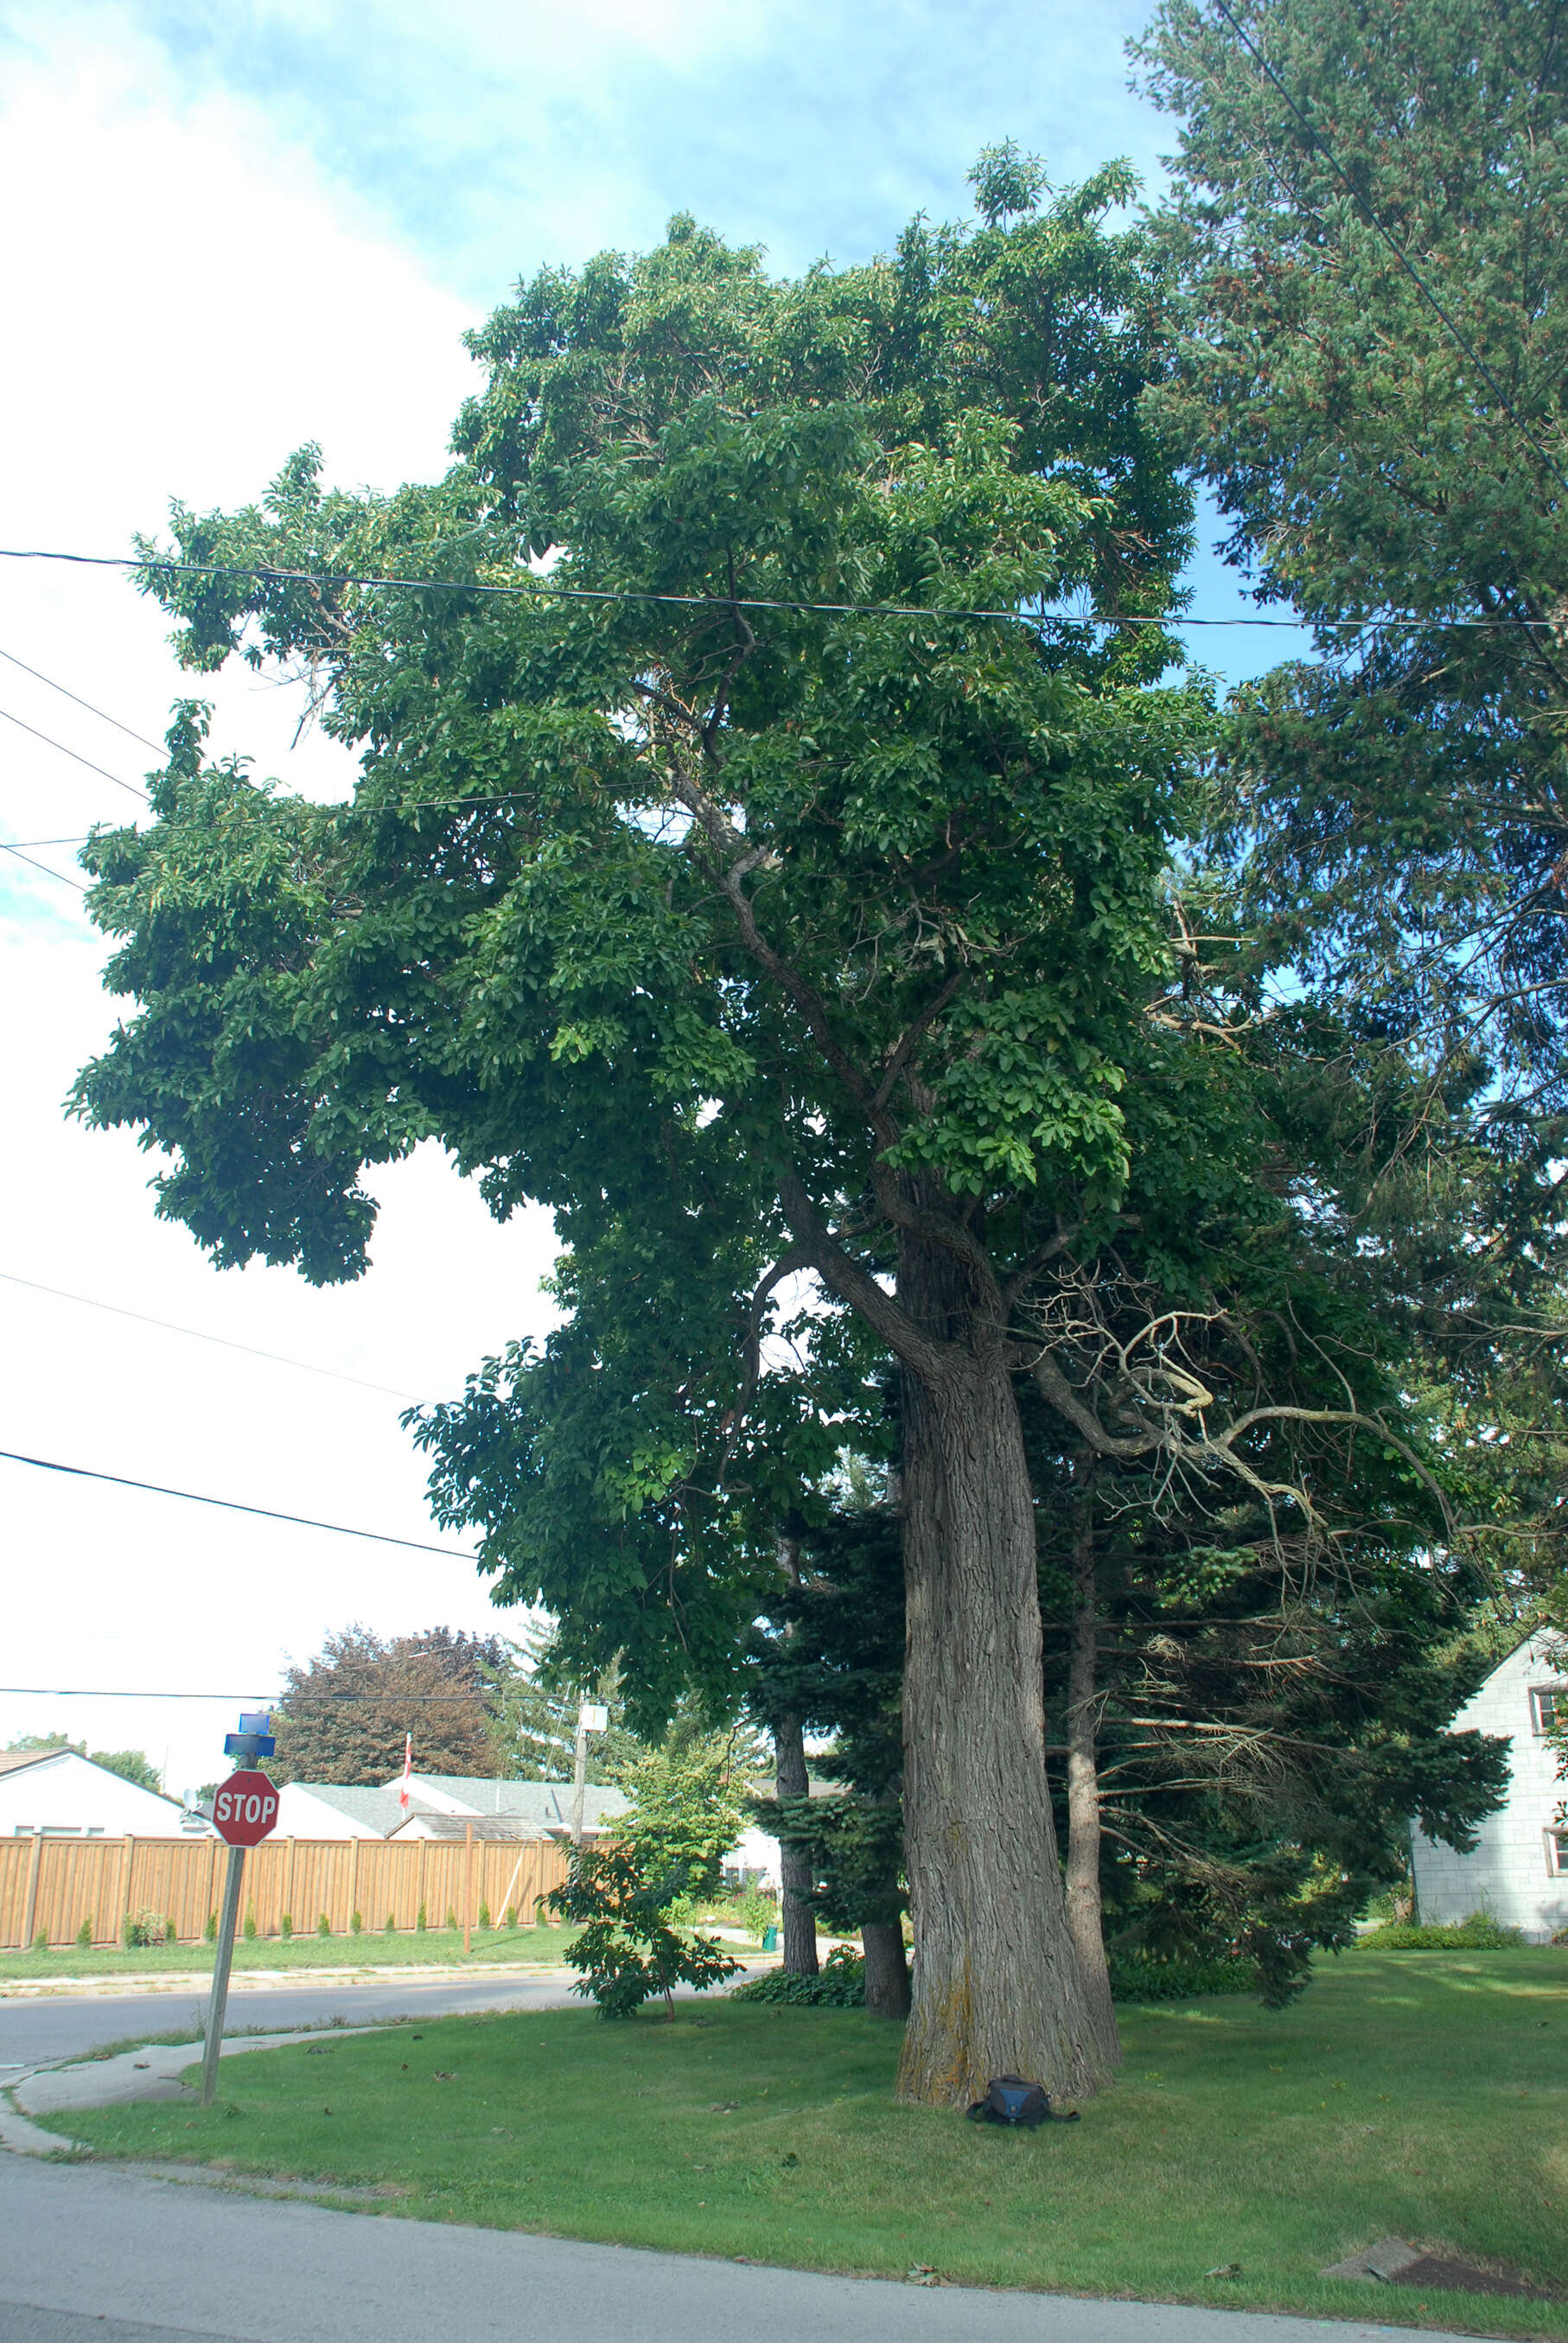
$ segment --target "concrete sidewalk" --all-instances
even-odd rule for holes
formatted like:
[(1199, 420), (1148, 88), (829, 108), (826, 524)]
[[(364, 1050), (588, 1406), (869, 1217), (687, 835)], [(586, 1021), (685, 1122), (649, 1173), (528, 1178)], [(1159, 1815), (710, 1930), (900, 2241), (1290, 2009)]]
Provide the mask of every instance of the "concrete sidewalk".
[[(77, 2145), (69, 2134), (70, 2117), (75, 2111), (155, 2100), (199, 2101), (198, 2090), (179, 2077), (202, 2058), (204, 2043), (199, 2037), (180, 2043), (143, 2046), (109, 2057), (43, 2068), (5, 2087), (21, 2115), (20, 2123), (0, 2098), (0, 2145), (24, 2154), (48, 2155), (72, 2150)], [(221, 2057), (307, 2043), (323, 2047), (378, 2027), (345, 2028), (225, 2036)]]
[[(520, 2333), (584, 2343), (594, 2338), (683, 2343), (703, 2334), (784, 2334), (802, 2343), (1368, 2343), (1396, 2331), (1372, 2320), (1322, 2322), (1237, 2311), (860, 2280), (331, 2210), (313, 2205), (261, 2201), (219, 2188), (96, 2167), (59, 2167), (0, 2157), (0, 2334), (7, 2343), (167, 2343), (195, 2336), (218, 2343), (292, 2343), (316, 2336), (338, 2343), (430, 2343), (431, 2337), (460, 2336), (465, 2343), (516, 2343)], [(1428, 2343), (1460, 2343), (1427, 2328)]]

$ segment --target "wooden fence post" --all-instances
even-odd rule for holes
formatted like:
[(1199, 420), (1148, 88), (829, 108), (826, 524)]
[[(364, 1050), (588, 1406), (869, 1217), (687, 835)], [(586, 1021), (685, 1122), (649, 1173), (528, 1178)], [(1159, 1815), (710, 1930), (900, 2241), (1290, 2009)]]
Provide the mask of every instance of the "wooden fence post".
[(24, 1950), (31, 1949), (34, 1938), (39, 1878), (44, 1835), (39, 1827), (35, 1832), (30, 1857), (23, 1920), (22, 1946)]
[(125, 1924), (130, 1918), (133, 1896), (133, 1879), (136, 1843), (135, 1835), (127, 1834), (125, 1840), (124, 1872), (121, 1902), (121, 1927), (119, 1933), (123, 1943), (125, 1936)]

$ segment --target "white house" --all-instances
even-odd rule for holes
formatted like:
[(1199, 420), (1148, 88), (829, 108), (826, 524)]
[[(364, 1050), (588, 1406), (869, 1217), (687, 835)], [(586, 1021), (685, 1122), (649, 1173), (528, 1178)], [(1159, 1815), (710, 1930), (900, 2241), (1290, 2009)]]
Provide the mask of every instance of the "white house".
[(71, 1749), (0, 1752), (0, 1836), (30, 1835), (94, 1837), (211, 1835), (211, 1826), (203, 1816), (187, 1811), (176, 1800), (136, 1785)]
[(1424, 1924), (1452, 1923), (1479, 1910), (1543, 1943), (1568, 1927), (1568, 1821), (1563, 1813), (1568, 1786), (1559, 1774), (1556, 1749), (1543, 1736), (1553, 1721), (1568, 1715), (1568, 1688), (1558, 1639), (1540, 1634), (1528, 1639), (1498, 1666), (1453, 1719), (1452, 1730), (1472, 1730), (1511, 1739), (1511, 1778), (1506, 1804), (1480, 1825), (1477, 1846), (1462, 1855), (1412, 1827), (1412, 1850), (1417, 1916)]
[[(407, 1827), (413, 1835), (439, 1835), (414, 1829), (421, 1817), (457, 1820), (459, 1838), (465, 1820), (484, 1818), (501, 1824), (505, 1838), (570, 1835), (572, 1785), (413, 1773), (409, 1778), (409, 1806), (400, 1804), (401, 1775), (375, 1786), (294, 1782), (281, 1788), (276, 1836), (314, 1839), (388, 1838)], [(608, 1820), (625, 1811), (629, 1802), (622, 1791), (590, 1784), (585, 1791), (584, 1835), (596, 1836)]]
[[(511, 1839), (570, 1837), (572, 1784), (411, 1773), (407, 1809), (400, 1804), (401, 1774), (374, 1786), (295, 1782), (281, 1788), (276, 1836), (308, 1839), (384, 1839), (397, 1836), (461, 1837), (467, 1820), (488, 1825), (475, 1835)], [(729, 1878), (779, 1887), (779, 1843), (751, 1823), (724, 1863)], [(593, 1839), (629, 1806), (624, 1791), (589, 1783), (584, 1790), (584, 1835)], [(823, 1795), (826, 1785), (813, 1782), (812, 1795)]]

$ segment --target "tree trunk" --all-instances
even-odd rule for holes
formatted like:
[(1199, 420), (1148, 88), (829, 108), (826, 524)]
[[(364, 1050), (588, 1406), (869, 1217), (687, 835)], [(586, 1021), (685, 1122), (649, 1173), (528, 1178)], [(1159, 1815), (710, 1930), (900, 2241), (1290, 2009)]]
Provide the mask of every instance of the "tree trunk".
[(1016, 2072), (1069, 2100), (1100, 2089), (1111, 2063), (1088, 2006), (1070, 1931), (1045, 1768), (1041, 1638), (1032, 1492), (1008, 1361), (993, 1326), (982, 1326), (953, 1256), (911, 1238), (901, 1248), (899, 1302), (941, 1346), (939, 1363), (903, 1375), (903, 1501), (907, 1607), (904, 1825), (915, 1946), (912, 2006), (898, 2077), (900, 2099), (958, 2107), (980, 2097), (992, 2076)]
[(1066, 1727), (1069, 1837), (1066, 1868), (1067, 1922), (1078, 1956), (1086, 2002), (1109, 2064), (1120, 2064), (1120, 2051), (1104, 1941), (1100, 1869), (1101, 1839), (1097, 1763), (1098, 1701), (1098, 1625), (1091, 1463), (1081, 1464), (1081, 1482), (1073, 1525), (1072, 1570), (1073, 1589)]
[(897, 1923), (863, 1923), (860, 1931), (865, 1958), (866, 2009), (870, 2016), (901, 2022), (909, 2017), (911, 2004), (910, 1985), (901, 1926)]
[[(780, 1850), (782, 1968), (789, 1973), (811, 1976), (819, 1971), (815, 1913), (809, 1901), (812, 1885), (812, 1866), (808, 1854), (781, 1842)], [(773, 1728), (776, 1755), (776, 1795), (779, 1800), (808, 1797), (809, 1789), (802, 1728), (798, 1719), (785, 1718)]]

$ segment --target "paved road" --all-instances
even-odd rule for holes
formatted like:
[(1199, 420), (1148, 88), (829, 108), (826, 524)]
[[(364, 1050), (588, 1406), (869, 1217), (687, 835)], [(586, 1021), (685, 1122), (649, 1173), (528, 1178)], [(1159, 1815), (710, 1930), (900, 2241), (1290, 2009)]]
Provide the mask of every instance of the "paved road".
[[(366, 1985), (261, 1988), (232, 1994), (226, 2016), (226, 2033), (317, 2026), (339, 2016), (347, 2025), (362, 2025), (407, 2014), (428, 2016), (475, 2010), (578, 2006), (564, 1977), (470, 1980), (456, 1976), (449, 1980), (401, 1983), (393, 1978)], [(23, 2067), (82, 2056), (110, 2043), (185, 2031), (200, 2032), (205, 2008), (205, 1979), (193, 1976), (190, 1990), (76, 2000), (67, 1998), (0, 1999), (0, 2087)]]
[(855, 2280), (331, 2210), (86, 2166), (55, 2166), (0, 2156), (0, 2338), (8, 2343), (276, 2343), (324, 2337), (333, 2343), (431, 2343), (432, 2337), (461, 2337), (464, 2343), (515, 2343), (520, 2333), (582, 2343), (596, 2336), (643, 2343), (690, 2343), (694, 2334), (787, 2335), (803, 2343), (1367, 2343), (1392, 2331), (1374, 2323), (1293, 2320), (1256, 2314)]

